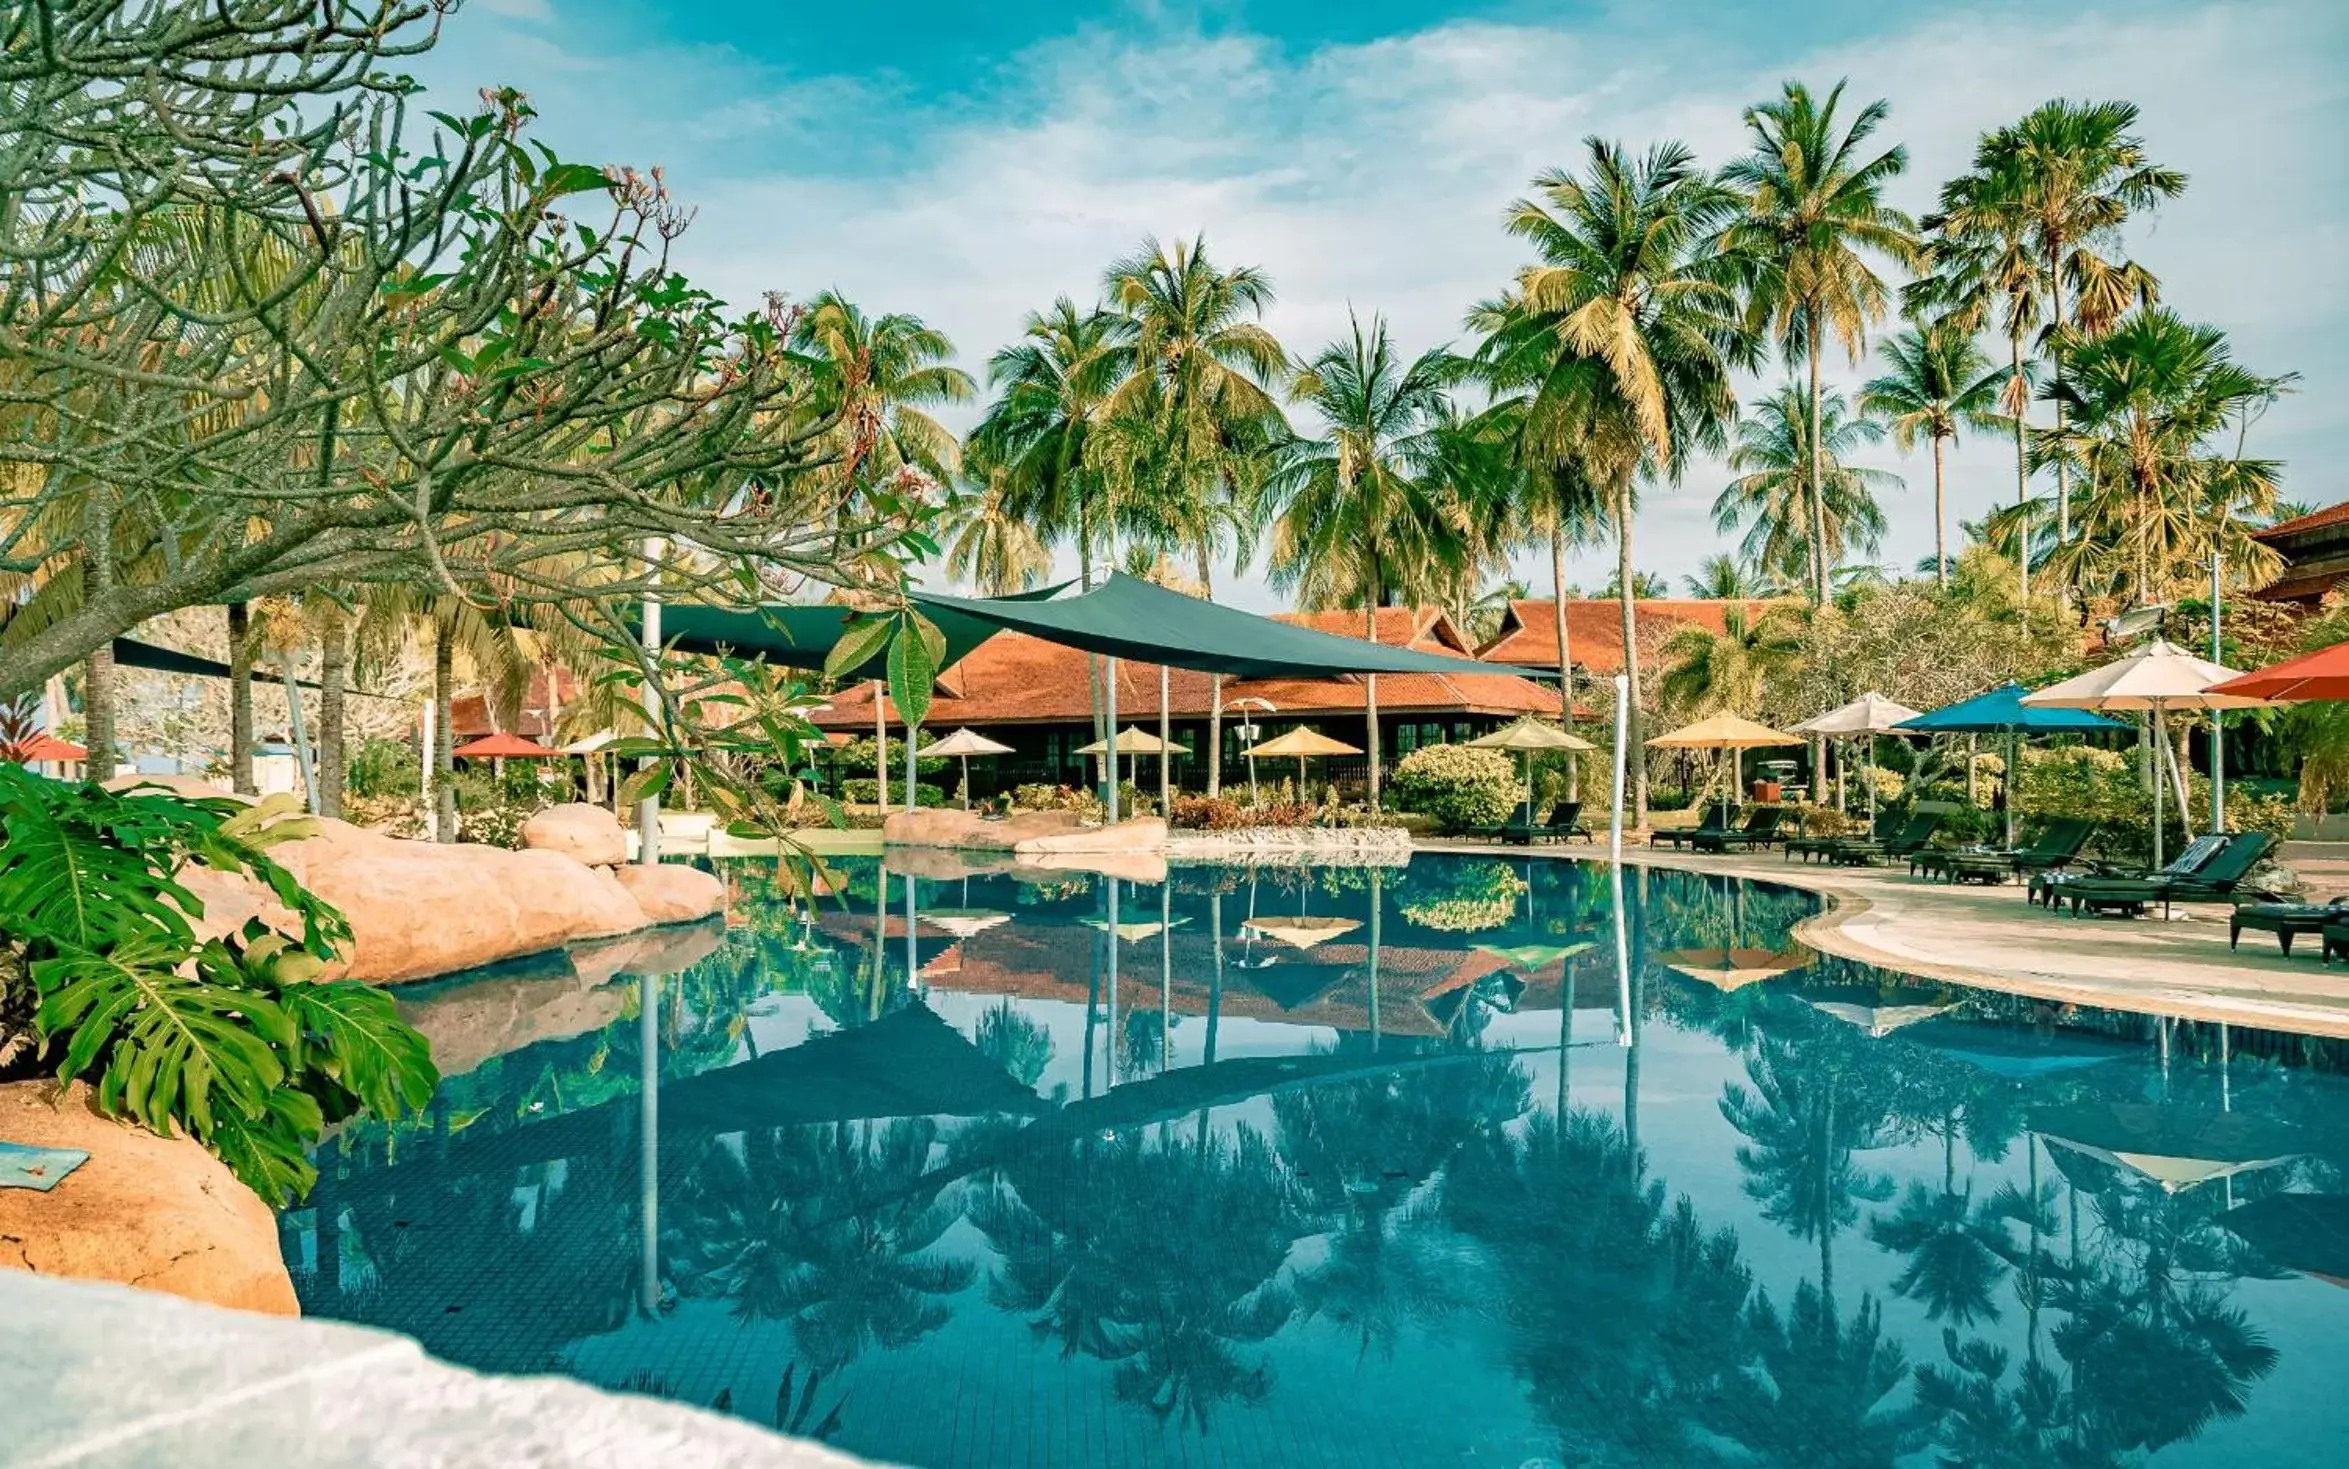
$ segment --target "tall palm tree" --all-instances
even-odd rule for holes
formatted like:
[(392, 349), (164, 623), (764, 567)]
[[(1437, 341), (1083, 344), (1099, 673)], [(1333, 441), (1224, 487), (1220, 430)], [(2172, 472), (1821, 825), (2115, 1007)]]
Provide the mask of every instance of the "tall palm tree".
[(1881, 440), (1885, 429), (1870, 418), (1851, 416), (1840, 393), (1814, 400), (1791, 381), (1758, 402), (1738, 426), (1727, 464), (1740, 475), (1717, 494), (1713, 509), (1716, 528), (1725, 534), (1745, 527), (1742, 556), (1766, 572), (1791, 580), (1800, 575), (1816, 587), (1822, 549), (1831, 578), (1849, 552), (1874, 553), (1886, 527), (1874, 490), (1901, 484), (1897, 475), (1848, 462), (1857, 449)]
[(1725, 166), (1723, 178), (1748, 196), (1748, 209), (1722, 237), (1722, 247), (1741, 263), (1757, 327), (1767, 322), (1786, 354), (1807, 361), (1812, 459), (1808, 482), (1814, 548), (1813, 596), (1822, 606), (1831, 594), (1824, 484), (1821, 366), (1823, 340), (1832, 333), (1856, 364), (1865, 351), (1867, 330), (1889, 309), (1890, 289), (1868, 260), (1872, 255), (1906, 268), (1921, 258), (1913, 221), (1886, 201), (1886, 187), (1906, 169), (1906, 149), (1896, 146), (1865, 158), (1861, 150), (1890, 111), (1885, 100), (1869, 103), (1842, 129), (1836, 115), (1845, 84), (1840, 81), (1821, 102), (1803, 83), (1789, 81), (1779, 99), (1750, 107), (1745, 114), (1753, 151)]
[(1007, 471), (999, 469), (991, 474), (984, 490), (958, 498), (948, 509), (945, 551), (947, 570), (958, 582), (976, 587), (983, 595), (1002, 596), (1030, 589), (1050, 570), (1051, 560), (1043, 535), (1034, 520), (1019, 511)]
[[(2013, 205), (2027, 222), (2027, 235), (2047, 298), (2046, 319), (2053, 333), (2048, 350), (2056, 382), (2062, 382), (2068, 344), (2101, 336), (2136, 305), (2151, 305), (2158, 297), (2158, 283), (2142, 266), (2110, 254), (2128, 217), (2184, 192), (2186, 174), (2151, 162), (2136, 129), (2140, 109), (2123, 101), (2084, 103), (2055, 98), (1982, 140), (1981, 158), (2012, 177), (2018, 186)], [(2070, 539), (2068, 467), (2056, 460), (2058, 541)], [(2064, 401), (2055, 399), (2059, 435), (2063, 428)], [(2067, 317), (2066, 286), (2072, 297)]]
[[(1460, 377), (1461, 363), (1443, 348), (1432, 349), (1407, 362), (1396, 352), (1382, 317), (1367, 326), (1353, 318), (1349, 336), (1325, 347), (1295, 379), (1293, 395), (1312, 409), (1324, 426), (1319, 437), (1294, 439), (1280, 450), (1269, 484), (1279, 513), (1273, 527), (1269, 569), (1274, 587), (1295, 591), (1306, 606), (1362, 608), (1368, 637), (1376, 641), (1376, 611), (1396, 598), (1414, 602), (1439, 595), (1470, 563), (1467, 510), (1457, 485), (1440, 472), (1440, 427), (1447, 419), (1449, 387)], [(1369, 738), (1370, 802), (1377, 805), (1381, 775), (1377, 703), (1373, 684), (1365, 701)]]
[(1737, 601), (1772, 596), (1779, 590), (1776, 578), (1759, 568), (1750, 565), (1727, 553), (1717, 553), (1704, 559), (1697, 572), (1682, 577), (1683, 589), (1689, 597), (1707, 600)]
[(2250, 527), (2263, 522), (2273, 503), (2279, 476), (2274, 462), (2239, 457), (2235, 423), (2251, 406), (2272, 399), (2279, 386), (2234, 362), (2223, 331), (2187, 322), (2165, 308), (2134, 312), (2103, 338), (2074, 348), (2068, 376), (2048, 390), (2067, 410), (2066, 422), (2034, 435), (2044, 456), (2077, 459), (2090, 478), (2081, 506), (2081, 536), (2055, 553), (2073, 579), (2095, 578), (2143, 603), (2162, 599), (2182, 566), (2198, 572), (2215, 548), (2242, 573), (2259, 580), (2273, 571), (2273, 553), (2250, 539)]
[(1879, 350), (1889, 369), (1864, 385), (1861, 412), (1885, 422), (1898, 449), (1907, 453), (1921, 436), (1930, 442), (1934, 473), (1935, 573), (1941, 587), (1949, 586), (1944, 446), (1956, 440), (1960, 427), (1988, 427), (2001, 422), (1997, 400), (2001, 379), (1968, 330), (1947, 318), (1895, 334)]
[(1668, 664), (1658, 690), (1667, 701), (1700, 715), (1723, 711), (1749, 717), (1759, 714), (1767, 682), (1794, 669), (1801, 653), (1789, 608), (1782, 605), (1753, 618), (1741, 605), (1724, 609), (1724, 631), (1718, 635), (1700, 624), (1683, 625), (1666, 641), (1661, 654)]
[[(1752, 361), (1752, 342), (1737, 318), (1733, 273), (1706, 244), (1736, 215), (1737, 195), (1705, 175), (1684, 143), (1663, 142), (1635, 160), (1620, 145), (1593, 136), (1585, 140), (1586, 172), (1548, 171), (1534, 180), (1535, 196), (1511, 204), (1507, 228), (1531, 244), (1539, 259), (1522, 270), (1510, 295), (1475, 311), (1469, 321), (1486, 335), (1478, 359), (1493, 380), (1524, 399), (1519, 457), (1532, 464), (1574, 465), (1603, 492), (1615, 526), (1631, 740), (1639, 741), (1640, 686), (1631, 533), (1639, 477), (1675, 480), (1694, 450), (1720, 447), (1736, 407), (1730, 372)], [(1635, 821), (1647, 818), (1645, 762), (1633, 762), (1632, 798)]]
[[(1287, 367), (1287, 354), (1259, 318), (1274, 298), (1270, 279), (1257, 267), (1216, 268), (1201, 236), (1166, 247), (1152, 237), (1108, 269), (1103, 287), (1111, 305), (1131, 322), (1133, 349), (1126, 374), (1107, 399), (1098, 457), (1134, 531), (1161, 551), (1191, 553), (1203, 587), (1212, 589), (1213, 565), (1228, 553), (1238, 561), (1250, 556), (1267, 511), (1261, 490), (1272, 452), (1288, 438), (1288, 424), (1270, 388)], [(1222, 707), (1220, 675), (1213, 682), (1207, 771), (1211, 793), (1220, 788)]]
[(950, 339), (915, 316), (897, 313), (873, 317), (835, 291), (819, 293), (793, 327), (793, 347), (803, 355), (810, 380), (812, 411), (833, 424), (819, 446), (829, 461), (820, 473), (839, 508), (853, 496), (910, 468), (943, 485), (960, 465), (958, 439), (924, 409), (969, 401), (978, 391), (970, 375), (949, 364), (955, 352)]

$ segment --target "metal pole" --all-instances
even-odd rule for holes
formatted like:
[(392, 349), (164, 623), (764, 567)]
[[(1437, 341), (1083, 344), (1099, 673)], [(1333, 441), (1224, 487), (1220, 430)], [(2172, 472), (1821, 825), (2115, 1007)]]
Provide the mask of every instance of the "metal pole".
[[(1108, 732), (1108, 747), (1104, 762), (1107, 773), (1104, 805), (1106, 822), (1113, 825), (1119, 821), (1119, 780), (1116, 764), (1118, 725), (1117, 692), (1118, 659), (1111, 657), (1106, 660), (1105, 703)], [(1114, 909), (1116, 884), (1112, 881), (1112, 904)]]
[(2165, 777), (2159, 763), (2166, 752), (2166, 739), (2162, 706), (2156, 703), (2152, 710), (2152, 731), (2156, 764), (2155, 773), (2153, 844), (2153, 869), (2158, 871), (2163, 864), (2163, 822)]
[(1171, 793), (1170, 770), (1171, 753), (1170, 694), (1170, 668), (1162, 664), (1159, 685), (1159, 737), (1162, 745), (1159, 754), (1160, 815), (1163, 819), (1171, 814)]
[(885, 683), (877, 678), (872, 682), (876, 724), (876, 757), (877, 803), (880, 815), (886, 816), (889, 808), (889, 776), (886, 755), (886, 736), (887, 724), (885, 700)]
[[(2211, 832), (2223, 834), (2226, 830), (2224, 795), (2225, 789), (2223, 712), (2214, 708), (2210, 711), (2211, 819)], [(2221, 553), (2214, 546), (2211, 567), (2211, 612), (2210, 661), (2221, 663), (2222, 578)]]
[[(651, 671), (641, 692), (641, 704), (652, 730), (661, 729), (661, 698), (656, 682), (663, 639), (661, 607), (657, 586), (657, 571), (665, 552), (665, 541), (656, 537), (645, 541), (645, 557), (648, 564), (648, 582), (641, 607), (641, 635)], [(636, 816), (639, 840), (638, 863), (649, 866), (659, 863), (659, 798), (657, 794), (639, 799)], [(639, 769), (650, 769), (654, 761), (649, 756), (640, 761)]]
[(279, 664), (289, 709), (290, 732), (295, 744), (298, 761), (304, 784), (305, 808), (314, 813), (318, 808), (315, 758), (306, 733), (302, 698), (289, 661), (280, 656)]
[(918, 789), (918, 778), (916, 764), (916, 748), (918, 743), (919, 725), (909, 722), (906, 726), (905, 742), (906, 746), (904, 795), (907, 812), (919, 810)]
[(1629, 703), (1627, 674), (1614, 675), (1616, 721), (1612, 778), (1613, 806), (1610, 834), (1610, 849), (1614, 931), (1619, 980), (1619, 998), (1623, 1019), (1618, 1038), (1621, 1045), (1631, 1045), (1630, 1011), (1632, 998), (1623, 887), (1622, 846), (1626, 773)]
[(1113, 1089), (1118, 1084), (1118, 1048), (1117, 1009), (1120, 907), (1119, 898), (1119, 880), (1111, 876), (1108, 880), (1108, 931), (1106, 935), (1108, 981), (1105, 1033), (1106, 1051), (1106, 1077), (1108, 1086)]
[(648, 972), (640, 977), (640, 1251), (639, 1308), (649, 1316), (657, 1311), (660, 1303), (659, 1200), (658, 1143), (659, 1121), (659, 977)]
[(422, 758), (420, 764), (420, 804), (427, 818), (427, 825), (431, 838), (436, 841), (442, 839), (438, 827), (438, 814), (435, 796), (435, 766), (437, 699), (428, 695), (424, 702), (422, 726)]
[(920, 994), (917, 938), (918, 918), (916, 889), (917, 879), (910, 871), (905, 877), (905, 950), (908, 969), (908, 995)]

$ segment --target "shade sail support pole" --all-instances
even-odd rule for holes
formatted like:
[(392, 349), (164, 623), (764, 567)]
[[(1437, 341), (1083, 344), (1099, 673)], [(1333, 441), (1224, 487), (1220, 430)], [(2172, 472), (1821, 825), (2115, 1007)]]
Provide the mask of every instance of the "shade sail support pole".
[(1105, 698), (1106, 720), (1109, 732), (1108, 750), (1103, 763), (1106, 770), (1104, 804), (1107, 824), (1115, 825), (1120, 819), (1119, 804), (1119, 775), (1116, 763), (1116, 740), (1118, 728), (1117, 686), (1119, 660), (1115, 657), (1106, 658)]
[(875, 713), (876, 743), (876, 794), (879, 813), (885, 817), (889, 808), (889, 777), (886, 755), (886, 739), (887, 723), (885, 699), (885, 684), (876, 678), (872, 684)]
[[(647, 660), (647, 679), (640, 698), (650, 731), (657, 734), (665, 727), (658, 679), (663, 642), (662, 607), (658, 589), (658, 572), (666, 553), (666, 541), (655, 536), (644, 543), (648, 582), (641, 604), (642, 641)], [(637, 802), (638, 862), (644, 865), (657, 865), (660, 859), (659, 796), (656, 792)], [(640, 763), (639, 769), (650, 769), (653, 763), (649, 757)]]
[(1623, 831), (1629, 712), (1628, 675), (1615, 674), (1615, 732), (1612, 767), (1612, 813), (1610, 829), (1610, 856), (1613, 920), (1622, 1022), (1618, 1038), (1620, 1045), (1631, 1046), (1631, 980), (1628, 951), (1623, 874)]
[[(2226, 830), (2223, 711), (2213, 708), (2210, 713), (2211, 832), (2223, 834)], [(2211, 605), (2210, 662), (2221, 664), (2222, 568), (2220, 551), (2214, 546), (2211, 565)]]

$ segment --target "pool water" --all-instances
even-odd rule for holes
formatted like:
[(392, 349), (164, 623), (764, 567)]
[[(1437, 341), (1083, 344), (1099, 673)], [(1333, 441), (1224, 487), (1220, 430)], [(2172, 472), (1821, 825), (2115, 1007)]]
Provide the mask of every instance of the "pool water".
[(884, 1462), (914, 1465), (2341, 1465), (2349, 1454), (2349, 1046), (2065, 1007), (1923, 983), (1807, 951), (1790, 936), (1817, 901), (1793, 890), (1658, 870), (1573, 862), (1417, 855), (1403, 868), (1178, 866), (1163, 884), (1039, 870), (958, 876), (929, 853), (921, 878), (838, 861), (812, 914), (760, 863), (730, 868), (735, 922), (402, 992), (449, 1073), (425, 1118), (350, 1128), (323, 1148), (318, 1192), (280, 1224), (305, 1311), (411, 1332), (436, 1356), (494, 1372), (554, 1372), (728, 1412)]

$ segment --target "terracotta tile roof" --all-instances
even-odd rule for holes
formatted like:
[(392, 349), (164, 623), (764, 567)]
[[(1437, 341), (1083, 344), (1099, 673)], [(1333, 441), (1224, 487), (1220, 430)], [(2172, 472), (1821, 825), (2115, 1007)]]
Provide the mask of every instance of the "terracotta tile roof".
[[(927, 723), (942, 730), (962, 725), (1081, 722), (1092, 718), (1084, 652), (1009, 631), (988, 640), (942, 675)], [(1554, 690), (1509, 671), (1481, 674), (1392, 674), (1379, 676), (1381, 713), (1556, 714), (1560, 703)], [(1342, 714), (1365, 709), (1366, 686), (1353, 678), (1224, 681), (1225, 707), (1246, 696), (1268, 699), (1281, 714)], [(1433, 609), (1382, 608), (1380, 630), (1399, 643), (1433, 652), (1473, 657), (1466, 640), (1443, 614)], [(1119, 722), (1150, 722), (1159, 714), (1160, 666), (1121, 660), (1118, 665)], [(873, 684), (863, 683), (836, 692), (814, 722), (827, 729), (869, 731), (873, 720)], [(1203, 719), (1211, 710), (1213, 679), (1205, 673), (1173, 668), (1169, 673), (1169, 717)], [(1360, 636), (1360, 613), (1285, 614), (1284, 619), (1342, 635)]]
[(2275, 525), (2253, 533), (2253, 539), (2267, 542), (2280, 538), (2288, 538), (2295, 534), (2349, 524), (2349, 500)]
[[(1479, 652), (1484, 660), (1535, 668), (1555, 668), (1558, 657), (1552, 599), (1513, 599), (1504, 615), (1501, 632)], [(1616, 599), (1574, 599), (1567, 602), (1568, 636), (1574, 666), (1595, 675), (1611, 675), (1624, 667), (1620, 604)], [(1684, 625), (1701, 625), (1716, 633), (1724, 632), (1727, 610), (1741, 605), (1753, 616), (1770, 604), (1760, 599), (1743, 603), (1701, 599), (1636, 599), (1634, 605), (1635, 624), (1645, 658), (1650, 649)]]
[[(549, 704), (548, 673), (544, 669), (532, 675), (518, 719), (501, 728), (494, 728), (488, 713), (486, 693), (457, 694), (451, 698), (451, 725), (453, 737), (460, 742), (497, 732), (516, 733), (532, 739), (544, 739), (549, 734), (547, 712)], [(557, 716), (583, 694), (579, 679), (567, 669), (554, 670)]]

